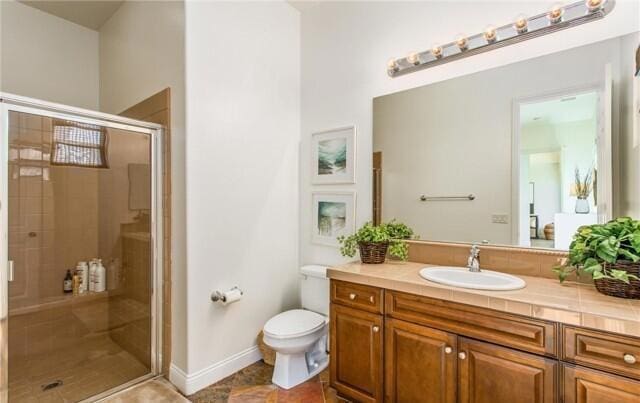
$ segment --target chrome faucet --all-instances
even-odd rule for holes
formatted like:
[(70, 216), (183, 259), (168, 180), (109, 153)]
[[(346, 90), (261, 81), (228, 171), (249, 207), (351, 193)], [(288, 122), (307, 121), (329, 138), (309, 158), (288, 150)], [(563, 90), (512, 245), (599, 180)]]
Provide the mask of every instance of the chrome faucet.
[(470, 253), (468, 260), (467, 267), (468, 268), (470, 272), (479, 272), (481, 271), (480, 266), (480, 250), (478, 246), (474, 244), (471, 248)]

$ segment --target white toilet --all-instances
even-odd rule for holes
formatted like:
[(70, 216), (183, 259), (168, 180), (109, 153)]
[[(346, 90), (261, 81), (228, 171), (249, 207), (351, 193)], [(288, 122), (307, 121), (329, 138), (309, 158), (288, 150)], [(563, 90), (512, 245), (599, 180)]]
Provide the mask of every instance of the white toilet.
[(314, 265), (301, 266), (301, 297), (302, 309), (290, 310), (279, 314), (270, 319), (265, 325), (263, 330), (265, 343), (276, 351), (276, 359), (272, 382), (282, 388), (289, 389), (309, 379), (319, 373), (327, 367), (329, 360), (327, 352), (327, 331), (329, 304), (329, 281), (326, 276), (327, 267)]

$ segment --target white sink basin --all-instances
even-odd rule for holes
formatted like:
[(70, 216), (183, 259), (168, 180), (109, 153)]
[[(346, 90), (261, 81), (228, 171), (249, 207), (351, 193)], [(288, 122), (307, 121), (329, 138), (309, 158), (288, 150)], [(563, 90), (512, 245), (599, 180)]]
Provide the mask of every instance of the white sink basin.
[(508, 274), (486, 270), (482, 270), (479, 272), (470, 272), (467, 268), (438, 266), (425, 268), (420, 271), (420, 276), (430, 281), (452, 286), (471, 289), (500, 291), (521, 289), (526, 286), (525, 281), (517, 277)]

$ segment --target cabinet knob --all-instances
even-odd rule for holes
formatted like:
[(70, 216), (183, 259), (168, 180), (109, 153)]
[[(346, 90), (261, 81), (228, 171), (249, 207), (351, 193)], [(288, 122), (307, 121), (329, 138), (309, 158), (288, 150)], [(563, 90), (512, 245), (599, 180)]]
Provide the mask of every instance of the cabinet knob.
[(378, 333), (380, 329), (379, 330), (379, 326), (374, 326), (373, 325), (372, 330), (374, 333)]
[(466, 353), (464, 352), (460, 352), (458, 355), (459, 359), (464, 360), (466, 359)]
[(636, 357), (634, 355), (630, 354), (624, 354), (623, 359), (625, 363), (630, 364), (635, 364), (637, 361)]
[(373, 304), (374, 302), (374, 297), (372, 296), (370, 296), (369, 300), (371, 301), (369, 302)]
[(453, 350), (452, 349), (451, 347), (447, 346), (446, 346), (444, 350), (446, 354), (451, 354)]
[(355, 300), (357, 296), (355, 293), (351, 293), (350, 295), (349, 293), (349, 299), (351, 300)]

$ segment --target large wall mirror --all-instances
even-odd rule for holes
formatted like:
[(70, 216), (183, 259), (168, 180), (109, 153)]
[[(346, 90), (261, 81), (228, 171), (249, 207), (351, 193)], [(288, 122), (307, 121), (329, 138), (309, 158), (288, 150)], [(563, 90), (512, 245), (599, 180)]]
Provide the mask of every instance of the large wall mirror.
[(567, 250), (576, 229), (582, 225), (603, 222), (618, 216), (638, 214), (637, 198), (640, 193), (638, 145), (638, 105), (639, 79), (636, 75), (636, 54), (640, 41), (639, 32), (401, 92), (375, 98), (373, 104), (374, 220), (388, 221), (395, 218), (413, 227), (422, 240), (482, 243)]

